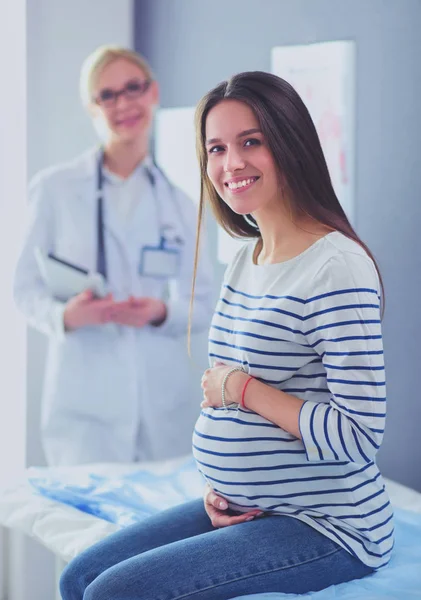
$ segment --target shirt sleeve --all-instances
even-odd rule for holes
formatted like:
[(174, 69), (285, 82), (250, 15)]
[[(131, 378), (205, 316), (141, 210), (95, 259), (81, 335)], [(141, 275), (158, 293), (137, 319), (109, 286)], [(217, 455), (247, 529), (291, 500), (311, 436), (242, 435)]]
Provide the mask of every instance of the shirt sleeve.
[[(156, 328), (163, 334), (173, 336), (186, 335), (188, 325), (196, 240), (197, 211), (191, 199), (179, 191), (175, 190), (178, 195), (178, 204), (182, 212), (183, 223), (185, 231), (185, 236), (181, 254), (181, 263), (179, 276), (170, 283), (170, 293), (167, 303), (167, 317), (163, 324)], [(206, 234), (202, 230), (195, 288), (192, 321), (192, 333), (203, 331), (209, 328), (214, 306), (213, 269), (209, 255)]]
[(311, 288), (311, 295), (306, 301), (303, 322), (303, 330), (309, 344), (320, 356), (326, 375), (326, 380), (331, 399), (327, 402), (305, 401), (300, 412), (299, 425), (308, 461), (348, 461), (365, 464), (373, 460), (383, 438), (386, 413), (386, 387), (381, 325), (379, 280), (373, 263), (368, 256), (350, 253), (333, 257), (327, 261), (315, 276)]
[(50, 199), (47, 189), (47, 184), (45, 176), (37, 176), (31, 184), (29, 190), (28, 224), (22, 250), (16, 267), (14, 281), (14, 298), (17, 306), (27, 319), (30, 325), (47, 335), (64, 338), (65, 332), (63, 319), (65, 303), (54, 299), (41, 277), (34, 253), (35, 248), (39, 247), (46, 253), (53, 250), (54, 228), (54, 223)]

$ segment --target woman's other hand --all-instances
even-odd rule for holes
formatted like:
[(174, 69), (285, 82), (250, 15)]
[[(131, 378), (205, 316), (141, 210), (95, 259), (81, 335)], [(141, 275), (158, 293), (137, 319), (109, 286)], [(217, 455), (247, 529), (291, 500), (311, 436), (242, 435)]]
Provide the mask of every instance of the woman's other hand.
[(205, 510), (209, 517), (214, 528), (221, 528), (253, 520), (257, 516), (262, 514), (262, 510), (254, 509), (240, 515), (233, 516), (227, 513), (228, 508), (228, 504), (226, 500), (214, 492), (207, 483), (204, 494), (204, 502)]

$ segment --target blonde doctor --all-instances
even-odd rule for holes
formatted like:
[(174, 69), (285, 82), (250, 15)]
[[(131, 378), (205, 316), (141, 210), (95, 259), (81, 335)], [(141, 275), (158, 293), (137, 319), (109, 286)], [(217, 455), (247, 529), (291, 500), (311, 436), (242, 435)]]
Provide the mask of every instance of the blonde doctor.
[[(95, 462), (156, 460), (181, 455), (190, 451), (191, 434), (197, 414), (197, 397), (183, 338), (187, 325), (195, 239), (196, 211), (192, 202), (180, 190), (173, 186), (152, 159), (149, 150), (151, 126), (158, 99), (158, 86), (146, 61), (134, 51), (113, 47), (101, 47), (86, 60), (81, 72), (81, 95), (104, 145), (69, 162), (44, 170), (30, 184), (30, 220), (25, 243), (17, 266), (14, 291), (16, 303), (31, 325), (50, 336), (43, 395), (42, 436), (47, 461), (51, 465), (68, 465)], [(108, 296), (99, 298), (88, 290), (69, 299), (54, 298), (41, 276), (35, 257), (37, 247), (46, 254), (91, 272), (99, 272), (106, 281)], [(204, 250), (198, 276), (193, 325), (196, 332), (208, 328), (213, 308), (211, 266)]]

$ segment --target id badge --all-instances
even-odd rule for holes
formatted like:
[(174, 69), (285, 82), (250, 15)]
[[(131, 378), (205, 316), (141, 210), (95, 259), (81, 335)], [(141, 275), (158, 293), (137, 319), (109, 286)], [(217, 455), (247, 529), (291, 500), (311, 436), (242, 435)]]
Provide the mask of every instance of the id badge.
[(144, 276), (167, 279), (176, 277), (179, 273), (180, 267), (180, 251), (176, 249), (149, 246), (145, 246), (141, 252), (141, 258), (139, 268), (139, 273)]

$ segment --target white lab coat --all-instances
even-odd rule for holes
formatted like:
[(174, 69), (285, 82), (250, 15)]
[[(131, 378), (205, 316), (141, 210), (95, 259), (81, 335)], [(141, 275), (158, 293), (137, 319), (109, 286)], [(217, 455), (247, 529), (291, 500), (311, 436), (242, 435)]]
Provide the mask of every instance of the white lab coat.
[[(96, 177), (98, 151), (90, 151), (73, 162), (40, 172), (30, 185), (30, 220), (25, 242), (16, 270), (14, 293), (16, 302), (30, 324), (50, 337), (43, 394), (42, 433), (45, 454), (50, 465), (61, 465), (108, 461), (156, 460), (185, 454), (190, 451), (192, 429), (200, 409), (200, 371), (188, 358), (185, 340), (187, 325), (195, 240), (196, 210), (191, 200), (170, 184), (158, 169), (153, 168), (156, 188), (153, 198), (159, 198), (163, 221), (182, 239), (180, 274), (171, 283), (167, 302), (168, 316), (163, 326), (138, 329), (110, 324), (65, 332), (63, 326), (64, 303), (53, 298), (42, 281), (34, 256), (35, 246), (91, 270), (96, 271), (97, 240), (96, 213), (97, 208)], [(157, 246), (160, 240), (160, 224), (153, 202), (146, 203), (141, 199), (129, 224), (124, 225), (104, 192), (104, 225), (109, 287), (118, 299), (126, 298), (130, 295), (164, 297), (166, 284), (162, 280), (140, 276), (138, 271), (141, 248), (146, 245)], [(207, 330), (212, 316), (213, 298), (211, 266), (207, 253), (202, 251), (198, 270), (192, 331)]]

